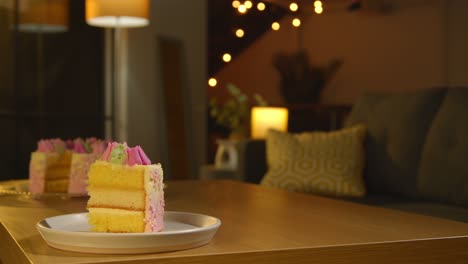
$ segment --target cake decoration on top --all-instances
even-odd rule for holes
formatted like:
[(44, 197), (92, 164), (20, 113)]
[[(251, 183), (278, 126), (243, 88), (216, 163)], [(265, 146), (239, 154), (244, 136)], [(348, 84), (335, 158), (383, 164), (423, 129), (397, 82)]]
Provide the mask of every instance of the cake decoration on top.
[(99, 140), (93, 137), (84, 140), (80, 138), (77, 138), (73, 140), (63, 140), (58, 138), (46, 139), (42, 139), (38, 141), (37, 152), (45, 153), (49, 153), (56, 152), (60, 154), (67, 150), (71, 151), (75, 153), (88, 153), (99, 154), (103, 153), (106, 148), (107, 141), (103, 140)]
[(56, 138), (52, 139), (43, 139), (38, 141), (38, 145), (37, 152), (45, 153), (49, 153), (54, 152), (62, 153), (67, 149), (67, 145), (66, 142), (60, 139)]
[(142, 148), (138, 146), (132, 148), (128, 147), (127, 143), (109, 142), (106, 150), (102, 156), (101, 160), (116, 164), (127, 165), (131, 166), (136, 165), (151, 165), (151, 161), (144, 152)]

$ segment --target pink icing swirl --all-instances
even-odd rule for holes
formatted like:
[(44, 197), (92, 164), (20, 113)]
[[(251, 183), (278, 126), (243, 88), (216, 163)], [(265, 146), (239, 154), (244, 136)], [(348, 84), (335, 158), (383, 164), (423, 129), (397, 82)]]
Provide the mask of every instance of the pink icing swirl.
[(77, 153), (87, 153), (100, 154), (104, 152), (106, 148), (107, 141), (101, 140), (94, 138), (89, 138), (84, 141), (80, 138), (73, 140), (62, 140), (58, 138), (53, 139), (42, 139), (38, 141), (37, 152), (49, 153), (58, 152), (60, 153), (66, 150), (74, 151), (72, 152)]
[(43, 139), (38, 141), (38, 145), (37, 152), (51, 153), (52, 152), (59, 152), (63, 151), (68, 148), (67, 147), (66, 143), (62, 140), (57, 138), (55, 139)]
[(78, 139), (74, 141), (73, 151), (76, 153), (87, 153), (86, 149), (84, 147), (82, 140)]
[(151, 165), (151, 162), (144, 152), (140, 146), (137, 146), (133, 148), (127, 148), (126, 150), (127, 154), (127, 158), (126, 163), (131, 166), (134, 165)]
[(140, 146), (132, 147), (134, 148), (128, 147), (126, 143), (121, 144), (116, 142), (109, 142), (107, 146), (107, 148), (104, 152), (101, 158), (101, 160), (105, 161), (109, 161), (111, 157), (112, 153), (116, 147), (123, 145), (125, 149), (126, 155), (122, 165), (127, 165), (131, 166), (136, 165), (151, 165), (151, 161)]

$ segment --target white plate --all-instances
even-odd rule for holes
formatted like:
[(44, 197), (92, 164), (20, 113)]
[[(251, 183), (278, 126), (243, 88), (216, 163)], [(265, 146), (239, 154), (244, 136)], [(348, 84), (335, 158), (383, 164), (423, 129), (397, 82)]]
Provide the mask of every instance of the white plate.
[(220, 220), (214, 217), (198, 214), (167, 211), (164, 216), (165, 230), (155, 233), (107, 233), (91, 232), (88, 223), (88, 213), (82, 213), (63, 215), (44, 219), (37, 223), (37, 227), (42, 236), (49, 245), (55, 248), (70, 251), (92, 253), (126, 254), (143, 253), (152, 253), (182, 250), (201, 246), (207, 244), (212, 238), (221, 224)]
[(29, 192), (29, 179), (23, 180), (0, 181), (0, 194), (17, 195), (28, 197), (35, 199), (38, 199), (52, 197), (59, 197), (64, 199), (74, 197), (86, 197), (88, 194), (60, 193), (33, 193)]

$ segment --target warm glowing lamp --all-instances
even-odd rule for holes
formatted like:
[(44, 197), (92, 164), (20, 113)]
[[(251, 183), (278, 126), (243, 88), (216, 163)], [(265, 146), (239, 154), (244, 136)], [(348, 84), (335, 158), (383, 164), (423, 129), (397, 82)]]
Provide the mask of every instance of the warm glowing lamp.
[(24, 32), (53, 33), (65, 32), (68, 28), (69, 12), (69, 0), (23, 0), (19, 2), (19, 17), (18, 30)]
[(288, 109), (281, 107), (253, 107), (251, 111), (251, 135), (253, 139), (261, 139), (265, 138), (269, 129), (273, 129), (281, 131), (287, 131), (288, 119)]
[(149, 23), (149, 0), (86, 0), (86, 22), (90, 25), (98, 27), (110, 27), (114, 28), (121, 27), (138, 27), (147, 26)]
[[(128, 114), (128, 89), (125, 78), (127, 69), (125, 63), (122, 63), (120, 59), (125, 51), (121, 49), (120, 40), (121, 28), (130, 28), (147, 26), (149, 24), (150, 0), (86, 0), (86, 20), (87, 24), (97, 27), (111, 28), (114, 30), (113, 47), (113, 63), (110, 64), (112, 76), (111, 103), (112, 120), (111, 137), (116, 140), (123, 141), (127, 140)], [(115, 110), (115, 101), (119, 101), (119, 107)]]

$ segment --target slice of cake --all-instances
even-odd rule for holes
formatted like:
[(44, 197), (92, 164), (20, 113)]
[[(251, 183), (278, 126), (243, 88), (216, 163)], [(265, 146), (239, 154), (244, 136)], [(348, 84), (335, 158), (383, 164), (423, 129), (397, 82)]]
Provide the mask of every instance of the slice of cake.
[(67, 192), (69, 183), (69, 176), (72, 152), (68, 148), (67, 144), (63, 140), (57, 139), (47, 139), (38, 141), (38, 149), (34, 152), (32, 152), (31, 156), (29, 174), (29, 191), (33, 193), (54, 192)]
[(160, 232), (164, 227), (163, 217), (164, 213), (163, 172), (160, 164), (151, 164), (151, 162), (140, 147), (129, 148), (126, 144), (109, 143), (101, 159), (92, 164), (89, 173), (88, 192), (90, 197), (88, 201), (89, 221), (93, 231), (100, 232), (116, 232), (123, 233), (146, 232)]
[(70, 176), (69, 179), (68, 193), (75, 194), (87, 194), (87, 190), (88, 172), (91, 165), (93, 163), (103, 154), (106, 148), (106, 142), (95, 138), (89, 138), (85, 140), (79, 139), (75, 139), (73, 143), (73, 152), (71, 160)]

